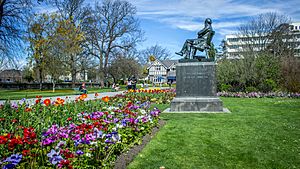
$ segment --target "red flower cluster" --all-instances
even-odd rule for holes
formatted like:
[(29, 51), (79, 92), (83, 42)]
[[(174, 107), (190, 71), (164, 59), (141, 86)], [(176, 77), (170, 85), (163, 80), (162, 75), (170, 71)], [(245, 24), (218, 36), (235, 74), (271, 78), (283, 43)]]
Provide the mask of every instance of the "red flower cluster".
[(42, 96), (36, 96), (37, 100), (35, 100), (35, 103), (38, 104), (40, 103)]
[(60, 153), (64, 155), (67, 159), (72, 158), (74, 158), (76, 156), (68, 149), (64, 150), (60, 150)]
[(36, 138), (36, 133), (35, 133), (33, 128), (31, 127), (29, 128), (24, 128), (23, 131), (23, 137), (19, 136), (20, 135), (15, 136), (11, 134), (10, 133), (6, 134), (0, 136), (0, 144), (7, 144), (9, 150), (14, 150), (14, 148), (18, 145), (30, 144), (29, 145), (35, 144), (39, 141)]
[(73, 169), (72, 165), (71, 165), (69, 160), (61, 160), (59, 164), (58, 163), (58, 168), (64, 168), (65, 167), (69, 169)]

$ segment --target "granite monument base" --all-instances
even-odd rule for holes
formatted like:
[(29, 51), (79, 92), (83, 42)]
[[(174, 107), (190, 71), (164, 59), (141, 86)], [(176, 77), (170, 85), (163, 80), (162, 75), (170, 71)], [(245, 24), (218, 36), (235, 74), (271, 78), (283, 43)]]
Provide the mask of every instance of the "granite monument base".
[(176, 65), (176, 97), (172, 100), (171, 105), (170, 111), (173, 112), (189, 111), (196, 112), (204, 111), (207, 112), (223, 112), (223, 104), (221, 100), (217, 97), (216, 90), (216, 77), (215, 73), (216, 69), (216, 64), (213, 62), (181, 62)]
[(206, 97), (184, 97), (176, 98), (176, 97), (172, 100), (171, 104), (171, 108), (170, 111), (173, 112), (183, 112), (181, 111), (190, 112), (222, 112), (223, 110), (223, 104), (221, 100), (219, 98), (215, 97), (210, 98)]

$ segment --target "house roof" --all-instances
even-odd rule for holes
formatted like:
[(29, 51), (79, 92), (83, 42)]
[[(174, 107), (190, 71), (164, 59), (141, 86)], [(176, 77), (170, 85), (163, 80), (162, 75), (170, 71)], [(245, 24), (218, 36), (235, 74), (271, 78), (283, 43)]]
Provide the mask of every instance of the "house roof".
[(20, 70), (12, 69), (6, 69), (8, 70), (4, 70), (0, 72), (0, 76), (22, 76), (22, 74)]
[[(177, 64), (178, 62), (178, 60), (155, 60), (157, 61), (163, 65), (166, 69), (170, 68), (173, 64)], [(152, 68), (153, 63), (152, 63), (146, 67), (148, 68), (146, 69), (150, 69), (151, 66)]]
[(178, 60), (160, 60), (161, 63), (165, 65), (165, 67), (169, 68), (171, 66), (174, 64), (177, 64), (178, 62)]

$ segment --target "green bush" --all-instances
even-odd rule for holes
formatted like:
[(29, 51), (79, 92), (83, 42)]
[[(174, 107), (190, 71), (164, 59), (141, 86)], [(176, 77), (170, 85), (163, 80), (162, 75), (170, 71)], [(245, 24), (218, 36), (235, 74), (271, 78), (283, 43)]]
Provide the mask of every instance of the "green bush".
[(275, 81), (271, 79), (267, 79), (265, 80), (258, 86), (260, 91), (264, 92), (268, 92), (273, 91), (277, 88), (277, 85)]
[(246, 87), (245, 91), (250, 93), (251, 92), (258, 92), (258, 89), (252, 86), (248, 86), (250, 87)]
[(230, 91), (232, 88), (233, 87), (229, 84), (221, 84), (220, 89), (220, 91)]

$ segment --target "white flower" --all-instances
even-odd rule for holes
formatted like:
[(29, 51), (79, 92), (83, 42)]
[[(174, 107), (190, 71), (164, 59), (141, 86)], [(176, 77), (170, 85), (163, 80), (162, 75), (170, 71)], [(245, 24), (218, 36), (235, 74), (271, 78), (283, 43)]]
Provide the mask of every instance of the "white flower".
[(143, 114), (147, 114), (147, 112), (143, 109), (142, 109), (139, 111)]
[(88, 153), (84, 154), (88, 157), (92, 157), (92, 154)]

